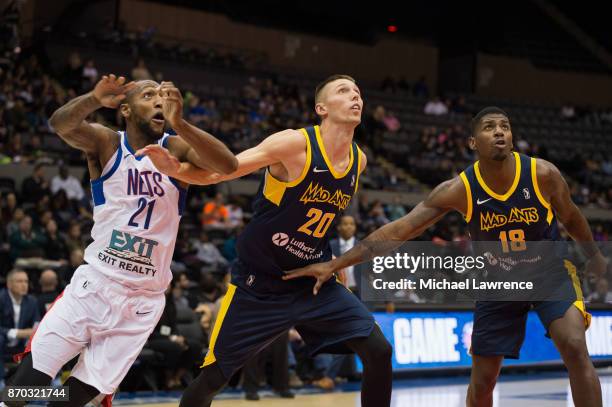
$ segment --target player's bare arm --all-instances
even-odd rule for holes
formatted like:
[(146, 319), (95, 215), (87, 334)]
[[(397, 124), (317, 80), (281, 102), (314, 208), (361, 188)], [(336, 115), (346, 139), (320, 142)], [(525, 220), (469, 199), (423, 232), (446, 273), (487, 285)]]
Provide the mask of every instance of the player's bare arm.
[(600, 275), (604, 273), (606, 269), (606, 261), (593, 239), (592, 233), (589, 227), (588, 222), (579, 209), (571, 199), (570, 191), (567, 183), (556, 166), (545, 160), (537, 159), (536, 175), (543, 194), (544, 199), (549, 202), (557, 217), (574, 241), (579, 244), (589, 260), (586, 271), (590, 274)]
[(117, 147), (119, 140), (117, 134), (107, 127), (94, 123), (87, 122), (86, 118), (93, 112), (102, 107), (117, 108), (126, 97), (127, 93), (135, 86), (134, 82), (127, 83), (124, 77), (117, 77), (112, 74), (103, 77), (96, 85), (92, 91), (73, 99), (55, 111), (51, 117), (49, 122), (61, 138), (71, 146), (86, 152), (90, 164), (96, 162), (93, 169), (91, 165), (89, 170), (98, 170), (90, 175), (95, 178), (103, 167), (113, 154)]
[(338, 270), (360, 263), (368, 261), (375, 257), (389, 252), (399, 247), (404, 242), (417, 237), (451, 210), (456, 210), (465, 214), (467, 210), (467, 203), (465, 187), (459, 176), (438, 185), (425, 200), (420, 203), (411, 211), (401, 218), (387, 224), (372, 233), (343, 255), (330, 261), (322, 263), (316, 263), (295, 271), (283, 277), (285, 280), (307, 276), (317, 278), (313, 291), (315, 295), (323, 283), (329, 279)]
[(183, 182), (198, 185), (208, 185), (238, 178), (256, 171), (262, 168), (269, 167), (273, 175), (280, 180), (285, 181), (297, 178), (303, 170), (306, 160), (306, 140), (303, 134), (297, 130), (288, 129), (274, 134), (266, 138), (258, 145), (242, 152), (236, 156), (238, 165), (235, 171), (229, 174), (222, 174), (208, 170), (203, 170), (189, 162), (175, 162), (172, 173), (168, 173), (165, 168), (159, 166), (158, 161), (171, 159), (166, 150), (158, 146), (148, 146), (137, 153), (147, 154), (161, 171)]
[(164, 117), (179, 136), (168, 140), (169, 151), (182, 162), (187, 162), (200, 169), (207, 170), (223, 174), (227, 174), (236, 170), (237, 164), (236, 158), (223, 143), (207, 132), (187, 122), (183, 117), (183, 98), (178, 88), (171, 82), (162, 82), (158, 90), (162, 98), (162, 108)]

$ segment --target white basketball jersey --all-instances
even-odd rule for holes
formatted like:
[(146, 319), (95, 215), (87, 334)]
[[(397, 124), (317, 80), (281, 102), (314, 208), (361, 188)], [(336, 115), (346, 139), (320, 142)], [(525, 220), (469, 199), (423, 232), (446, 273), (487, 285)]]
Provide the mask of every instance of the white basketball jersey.
[[(85, 261), (111, 279), (133, 289), (164, 292), (172, 278), (170, 268), (180, 220), (186, 197), (186, 190), (180, 187), (177, 181), (159, 172), (147, 156), (136, 158), (124, 132), (119, 132), (120, 136), (119, 148), (103, 169), (101, 177), (91, 182), (94, 205), (94, 225), (91, 232), (93, 241), (85, 250)], [(165, 146), (170, 135), (166, 134), (159, 140), (159, 145)]]

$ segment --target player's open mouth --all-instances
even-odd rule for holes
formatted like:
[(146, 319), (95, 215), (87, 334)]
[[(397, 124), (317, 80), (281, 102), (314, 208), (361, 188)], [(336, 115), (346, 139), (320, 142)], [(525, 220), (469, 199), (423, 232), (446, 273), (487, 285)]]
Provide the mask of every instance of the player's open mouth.
[(505, 141), (503, 140), (498, 140), (500, 141), (496, 141), (495, 144), (496, 146), (500, 146), (502, 147), (506, 145)]
[(355, 105), (351, 106), (351, 110), (355, 110), (360, 111), (361, 109), (361, 107), (357, 104), (353, 104)]
[(165, 120), (164, 121), (164, 117), (162, 113), (157, 113), (151, 118), (152, 122), (156, 124), (163, 125)]

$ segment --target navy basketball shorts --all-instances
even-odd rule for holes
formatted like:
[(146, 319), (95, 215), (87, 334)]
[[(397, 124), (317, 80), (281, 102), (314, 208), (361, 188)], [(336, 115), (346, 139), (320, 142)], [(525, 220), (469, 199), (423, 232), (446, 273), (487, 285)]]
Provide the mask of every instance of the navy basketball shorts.
[(369, 336), (374, 326), (374, 318), (361, 301), (345, 287), (333, 279), (325, 283), (316, 296), (311, 293), (315, 280), (311, 279), (312, 284), (304, 285), (304, 289), (286, 293), (260, 293), (245, 286), (230, 284), (222, 303), (210, 338), (209, 349), (202, 367), (216, 362), (226, 378), (230, 378), (246, 361), (292, 327), (296, 328), (305, 342), (311, 355), (319, 353), (352, 353), (344, 342), (350, 339)]
[(472, 355), (487, 356), (503, 356), (510, 359), (518, 359), (524, 339), (528, 312), (531, 310), (535, 311), (546, 330), (546, 336), (550, 338), (548, 331), (550, 324), (557, 319), (562, 318), (570, 307), (574, 306), (581, 311), (585, 320), (585, 329), (590, 325), (591, 315), (586, 312), (579, 281), (576, 276), (575, 267), (571, 266), (567, 271), (569, 278), (565, 279), (555, 291), (571, 291), (571, 295), (566, 295), (563, 300), (540, 301), (477, 301), (474, 316), (471, 351)]

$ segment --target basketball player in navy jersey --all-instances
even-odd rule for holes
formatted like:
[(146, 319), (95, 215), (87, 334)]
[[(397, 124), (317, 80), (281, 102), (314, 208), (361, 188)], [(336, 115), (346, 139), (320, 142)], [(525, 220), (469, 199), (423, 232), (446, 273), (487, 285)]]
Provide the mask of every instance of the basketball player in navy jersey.
[[(605, 272), (606, 261), (595, 244), (586, 219), (572, 201), (567, 184), (556, 167), (549, 162), (513, 152), (512, 134), (508, 115), (500, 108), (490, 107), (484, 109), (473, 118), (469, 147), (478, 153), (479, 161), (454, 178), (439, 185), (407, 215), (378, 229), (347, 253), (329, 262), (315, 264), (289, 274), (285, 278), (292, 279), (306, 276), (315, 277), (317, 286), (328, 280), (338, 270), (365, 261), (399, 247), (403, 242), (417, 237), (452, 209), (464, 214), (473, 242), (496, 241), (504, 255), (513, 250), (525, 250), (532, 241), (558, 240), (557, 219), (563, 224), (572, 238), (581, 245), (588, 259), (587, 272), (600, 275)], [(472, 338), (472, 372), (466, 402), (469, 407), (492, 407), (492, 395), (504, 357), (518, 358), (525, 331), (526, 315), (530, 308), (535, 310), (560, 353), (568, 370), (574, 404), (578, 407), (600, 407), (602, 403), (600, 384), (586, 346), (585, 331), (590, 321), (590, 315), (586, 312), (575, 267), (568, 261), (552, 254), (546, 257), (537, 265), (550, 281), (558, 281), (561, 287), (550, 286), (550, 290), (564, 288), (572, 295), (549, 301), (477, 301)], [(511, 211), (529, 211), (529, 222), (482, 224), (492, 214), (508, 216)]]
[(315, 91), (315, 108), (322, 124), (298, 130), (285, 130), (270, 136), (258, 145), (239, 154), (237, 171), (225, 176), (195, 169), (189, 164), (178, 164), (158, 144), (141, 150), (170, 175), (190, 183), (209, 184), (240, 177), (262, 168), (266, 169), (260, 188), (254, 201), (254, 215), (237, 242), (238, 261), (232, 272), (232, 282), (225, 297), (211, 336), (209, 349), (201, 373), (187, 388), (179, 405), (185, 407), (208, 407), (214, 396), (244, 362), (294, 325), (313, 353), (358, 353), (364, 365), (361, 398), (363, 407), (384, 407), (390, 404), (392, 374), (390, 345), (366, 308), (351, 292), (334, 278), (317, 286), (314, 291), (307, 279), (286, 281), (282, 277), (290, 270), (310, 264), (330, 260), (332, 256), (327, 233), (349, 204), (358, 188), (359, 176), (366, 164), (365, 156), (353, 141), (354, 130), (361, 120), (363, 104), (359, 88), (352, 77), (336, 74), (323, 81)]
[[(225, 173), (234, 172), (238, 162), (226, 146), (209, 134), (187, 123), (182, 117), (182, 98), (178, 89), (170, 82), (143, 81), (126, 83), (125, 78), (109, 75), (103, 77), (91, 92), (73, 99), (54, 113), (49, 122), (63, 140), (86, 154), (92, 185), (94, 208), (94, 225), (91, 232), (93, 241), (85, 251), (85, 263), (76, 270), (70, 283), (48, 311), (31, 339), (22, 362), (8, 386), (48, 386), (64, 364), (80, 354), (79, 360), (65, 383), (69, 388), (69, 401), (51, 403), (67, 407), (82, 407), (99, 394), (112, 395), (135, 360), (162, 314), (165, 302), (164, 293), (172, 277), (170, 265), (185, 200), (185, 184), (160, 173), (149, 158), (136, 156), (133, 151), (151, 143), (165, 146), (177, 162), (188, 162), (195, 167)], [(116, 132), (102, 125), (88, 122), (87, 117), (101, 107), (118, 108), (126, 122), (126, 131)], [(181, 136), (171, 136), (163, 131), (168, 124)], [(25, 403), (6, 401), (9, 406), (19, 406)]]

